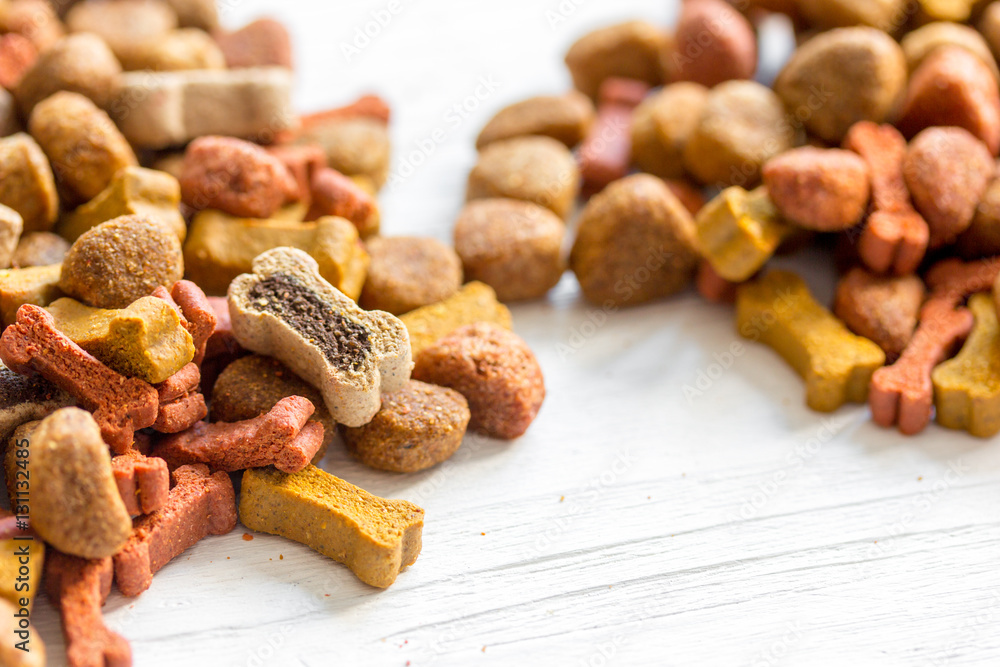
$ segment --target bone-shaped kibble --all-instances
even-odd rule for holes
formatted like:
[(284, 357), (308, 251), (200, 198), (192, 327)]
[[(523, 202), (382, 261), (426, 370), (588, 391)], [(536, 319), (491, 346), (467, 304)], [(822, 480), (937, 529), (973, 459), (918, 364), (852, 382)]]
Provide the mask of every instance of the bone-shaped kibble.
[(928, 272), (925, 278), (929, 289), (935, 294), (952, 298), (957, 302), (961, 302), (968, 296), (975, 293), (990, 290), (1000, 275), (1000, 257), (993, 257), (985, 259), (967, 262), (963, 262), (956, 258), (950, 258), (936, 263)]
[(892, 125), (878, 125), (866, 120), (853, 125), (844, 141), (844, 147), (859, 154), (869, 166), (872, 196), (869, 219), (858, 240), (858, 253), (868, 268), (881, 273), (892, 272), (903, 275), (915, 272), (926, 253), (930, 233), (927, 223), (911, 205), (903, 174), (903, 164), (907, 148), (906, 139)]
[(111, 631), (104, 624), (100, 609), (110, 592), (113, 575), (111, 558), (87, 560), (50, 550), (45, 565), (45, 581), (47, 594), (58, 608), (61, 618), (66, 646), (67, 662), (70, 667), (130, 667), (132, 663), (131, 647), (123, 637)]
[(749, 279), (769, 260), (783, 240), (791, 234), (793, 229), (782, 221), (774, 204), (770, 201), (766, 189), (762, 187), (749, 192), (735, 185), (723, 191), (701, 209), (696, 219), (696, 242), (701, 253), (720, 277), (732, 282), (741, 282)]
[(624, 177), (627, 173), (631, 158), (631, 131), (633, 110), (642, 102), (649, 90), (649, 85), (642, 81), (612, 77), (605, 80), (600, 87), (597, 116), (578, 153), (578, 160), (585, 187), (588, 191), (597, 192), (613, 181)]
[(404, 386), (409, 379), (412, 364), (408, 334), (402, 322), (390, 314), (379, 311), (365, 311), (320, 277), (317, 262), (304, 252), (289, 248), (277, 248), (261, 255), (253, 262), (253, 274), (243, 274), (232, 282), (228, 295), (234, 335), (244, 348), (279, 359), (295, 373), (319, 389), (335, 421), (352, 427), (366, 424), (380, 408), (380, 393), (394, 391)]
[(240, 521), (250, 529), (277, 535), (302, 543), (350, 568), (364, 583), (381, 588), (391, 586), (401, 569), (414, 563), (420, 553), (424, 510), (409, 501), (379, 498), (313, 466), (309, 466), (297, 473), (285, 474), (270, 468), (249, 469), (243, 474), (240, 505)]
[(170, 486), (170, 480), (168, 466), (164, 460), (156, 457), (146, 457), (133, 448), (126, 453), (113, 458), (111, 465), (116, 484), (130, 516), (136, 516), (153, 512), (161, 508), (167, 500)]
[(166, 504), (157, 511), (135, 520), (132, 534), (125, 546), (114, 558), (115, 579), (120, 591), (127, 596), (136, 596), (148, 588), (152, 580), (152, 576), (172, 559), (208, 535), (220, 535), (230, 532), (236, 525), (235, 493), (229, 476), (221, 471), (210, 475), (207, 466), (201, 465), (181, 466), (173, 472), (174, 488), (170, 491)]
[(169, 293), (164, 287), (157, 287), (151, 295), (166, 301), (180, 313), (182, 325), (186, 328), (192, 338), (195, 349), (194, 362), (199, 365), (204, 358), (207, 342), (214, 332), (217, 322), (217, 318), (215, 312), (201, 288), (196, 284), (188, 280), (180, 280), (173, 285)]
[(350, 178), (331, 168), (321, 168), (312, 176), (310, 193), (311, 205), (306, 215), (306, 220), (315, 220), (328, 216), (344, 218), (352, 223), (358, 230), (360, 236), (366, 238), (378, 232), (380, 220), (377, 203), (374, 197), (363, 189)]
[(869, 383), (873, 373), (884, 364), (885, 353), (872, 341), (853, 334), (827, 310), (815, 301), (804, 282), (795, 274), (784, 271), (772, 271), (763, 277), (739, 288), (736, 305), (738, 330), (742, 336), (765, 343), (775, 349), (806, 381), (806, 402), (814, 410), (827, 412), (835, 410), (847, 402), (863, 402), (867, 399)]
[(964, 346), (956, 357), (937, 366), (932, 373), (937, 422), (947, 428), (965, 430), (977, 437), (989, 438), (1000, 431), (1000, 328), (992, 299), (987, 294), (974, 294), (969, 301), (969, 308), (975, 318), (974, 327)]
[(56, 328), (78, 345), (110, 368), (128, 377), (136, 377), (151, 384), (162, 382), (192, 361), (195, 351), (192, 338), (182, 325), (177, 311), (161, 300), (153, 297), (142, 297), (126, 308), (118, 310), (94, 308), (70, 298), (60, 298), (46, 308), (54, 319)]
[(308, 421), (315, 408), (309, 400), (298, 396), (281, 399), (268, 413), (255, 418), (231, 423), (222, 422), (208, 423), (201, 422), (184, 432), (165, 438), (155, 447), (153, 454), (166, 460), (171, 467), (195, 463), (207, 464), (213, 470), (234, 471), (252, 467), (274, 466), (284, 472), (298, 472), (310, 462), (322, 445), (324, 433), (322, 423)]
[(132, 445), (134, 431), (152, 425), (156, 419), (158, 403), (156, 389), (137, 378), (127, 378), (109, 368), (85, 351), (56, 329), (52, 316), (38, 306), (24, 305), (18, 312), (17, 323), (6, 328), (0, 338), (0, 358), (10, 369), (23, 374), (38, 373), (74, 397), (84, 407), (93, 412), (104, 440), (115, 453), (123, 453)]
[(192, 362), (156, 386), (160, 403), (157, 418), (152, 427), (157, 431), (163, 433), (176, 433), (186, 430), (207, 416), (208, 410), (203, 394), (198, 391), (201, 378), (201, 373), (198, 364)]

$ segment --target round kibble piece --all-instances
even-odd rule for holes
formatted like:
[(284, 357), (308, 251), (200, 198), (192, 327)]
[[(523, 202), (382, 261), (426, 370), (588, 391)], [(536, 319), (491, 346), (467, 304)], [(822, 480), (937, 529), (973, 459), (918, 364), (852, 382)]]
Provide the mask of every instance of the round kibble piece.
[(417, 472), (431, 467), (450, 458), (461, 444), (471, 417), (468, 401), (457, 391), (411, 379), (403, 389), (382, 395), (381, 409), (367, 425), (357, 428), (343, 428), (343, 437), (349, 451), (364, 464), (376, 469), (401, 473)]
[(163, 71), (224, 69), (226, 64), (224, 55), (210, 35), (201, 30), (189, 28), (172, 31), (132, 52), (128, 69)]
[(690, 137), (697, 127), (709, 95), (708, 89), (697, 83), (682, 82), (667, 86), (657, 93), (649, 96), (634, 110), (632, 121), (632, 160), (642, 170), (666, 179), (680, 179), (686, 174), (683, 164), (683, 151)]
[(684, 148), (683, 159), (685, 168), (704, 184), (753, 186), (759, 181), (761, 167), (768, 159), (793, 147), (796, 138), (794, 128), (785, 120), (785, 110), (777, 96), (767, 87), (752, 81), (730, 81), (716, 87), (709, 94), (697, 125)]
[(139, 164), (133, 150), (107, 114), (87, 98), (77, 93), (64, 91), (55, 94), (38, 104), (32, 113), (29, 122), (29, 129), (51, 162), (56, 178), (68, 198), (87, 202), (103, 191), (121, 168)]
[(107, 109), (117, 95), (121, 74), (121, 65), (104, 41), (96, 35), (88, 33), (78, 33), (65, 38), (40, 55), (35, 64), (24, 76), (14, 92), (23, 113), (27, 116), (37, 103), (62, 90), (76, 92), (92, 100), (97, 106)]
[(22, 268), (36, 266), (48, 266), (61, 263), (70, 247), (70, 243), (60, 236), (50, 232), (31, 232), (21, 236), (11, 259), (11, 265), (15, 268)]
[(493, 287), (501, 301), (514, 301), (541, 297), (558, 283), (565, 269), (561, 248), (565, 232), (565, 224), (549, 210), (531, 203), (508, 199), (483, 199), (468, 202), (459, 215), (454, 230), (455, 249), (462, 261), (466, 280), (479, 280)]
[(842, 231), (859, 223), (866, 210), (870, 194), (869, 171), (866, 162), (856, 154), (846, 150), (804, 147), (789, 151), (770, 160), (763, 168), (763, 179), (771, 199), (785, 219), (802, 228), (815, 231), (828, 232)]
[(822, 29), (860, 25), (874, 27), (887, 32), (894, 32), (895, 28), (905, 25), (909, 17), (907, 0), (794, 0), (797, 8), (810, 24)]
[(89, 0), (74, 5), (66, 15), (66, 24), (72, 33), (96, 33), (106, 42), (126, 70), (143, 69), (132, 60), (136, 53), (161, 40), (179, 24), (177, 16), (167, 3), (156, 0)]
[(904, 92), (908, 75), (905, 57), (899, 44), (884, 32), (873, 28), (858, 27), (833, 30), (810, 39), (796, 50), (776, 80), (774, 88), (794, 118), (803, 118), (806, 128), (825, 141), (839, 144), (851, 126), (863, 119), (881, 123), (893, 112)]
[(967, 131), (957, 127), (934, 127), (922, 132), (911, 142), (904, 163), (904, 176), (915, 206), (927, 222), (930, 229), (930, 247), (935, 248), (952, 243), (971, 223), (981, 200), (996, 171), (996, 165), (987, 147)]
[(565, 58), (576, 88), (592, 99), (596, 99), (602, 82), (609, 77), (636, 79), (655, 87), (663, 81), (663, 75), (659, 59), (667, 39), (666, 33), (656, 26), (642, 21), (633, 21), (598, 29), (584, 36), (572, 45)]
[(469, 428), (496, 438), (513, 439), (523, 435), (538, 413), (545, 396), (543, 375), (534, 354), (523, 340), (512, 332), (491, 323), (478, 323), (461, 327), (423, 351), (417, 357), (412, 375), (414, 379), (454, 389), (466, 398), (471, 414)]
[(109, 309), (125, 308), (139, 298), (150, 295), (157, 286), (170, 286), (183, 277), (183, 259), (180, 243), (175, 235), (165, 230), (164, 226), (143, 217), (130, 215), (117, 218), (99, 225), (86, 232), (72, 245), (62, 265), (60, 287), (65, 293), (95, 307)]
[(22, 216), (25, 231), (43, 231), (51, 228), (59, 213), (59, 202), (54, 177), (48, 160), (38, 143), (25, 133), (18, 133), (0, 140), (0, 203), (14, 209)]
[(492, 143), (481, 152), (479, 158), (468, 179), (467, 200), (502, 197), (532, 202), (550, 209), (561, 218), (567, 218), (579, 189), (579, 170), (572, 155), (565, 145), (549, 137), (533, 136), (516, 138)]
[(914, 72), (932, 52), (941, 47), (956, 46), (967, 49), (971, 53), (979, 58), (988, 66), (995, 77), (1000, 77), (995, 59), (988, 44), (981, 34), (969, 26), (948, 22), (934, 22), (921, 27), (909, 33), (902, 39), (901, 44), (906, 58), (909, 71)]
[(501, 110), (487, 123), (478, 136), (476, 146), (480, 150), (487, 145), (496, 141), (531, 135), (549, 136), (572, 148), (582, 141), (594, 120), (595, 110), (591, 100), (576, 90), (561, 96), (538, 96), (516, 103)]
[(753, 78), (757, 65), (757, 40), (751, 23), (730, 5), (722, 0), (687, 0), (683, 3), (673, 40), (668, 40), (663, 55), (663, 66), (669, 81), (689, 81), (712, 87), (727, 80)]
[(590, 200), (581, 215), (578, 235), (571, 252), (570, 265), (579, 280), (584, 296), (593, 303), (604, 306), (634, 305), (673, 294), (685, 288), (693, 278), (698, 259), (694, 244), (695, 226), (690, 214), (662, 180), (649, 175), (639, 174), (616, 181)]
[(367, 242), (370, 264), (365, 284), (358, 304), (368, 310), (382, 310), (398, 316), (422, 306), (438, 302), (457, 292), (462, 282), (462, 271), (461, 262), (454, 250), (437, 240), (428, 238), (402, 237), (374, 237)]

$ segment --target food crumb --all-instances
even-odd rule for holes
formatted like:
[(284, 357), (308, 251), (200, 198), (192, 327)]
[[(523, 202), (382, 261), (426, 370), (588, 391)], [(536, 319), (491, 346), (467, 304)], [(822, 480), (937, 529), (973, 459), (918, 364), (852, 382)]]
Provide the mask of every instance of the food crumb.
[(922, 481), (923, 479), (923, 477), (922, 476), (918, 476), (917, 481)]
[(485, 652), (486, 650), (486, 646), (483, 646), (482, 648), (482, 652)]
[(279, 560), (283, 560), (283, 555), (281, 554), (279, 554)]
[(563, 502), (565, 500), (565, 496), (564, 495), (560, 497), (559, 502)]
[(251, 541), (254, 539), (253, 535), (252, 535), (248, 533), (244, 533), (242, 537), (243, 541)]
[(486, 533), (485, 532), (481, 532), (481, 535), (484, 536), (485, 536)]

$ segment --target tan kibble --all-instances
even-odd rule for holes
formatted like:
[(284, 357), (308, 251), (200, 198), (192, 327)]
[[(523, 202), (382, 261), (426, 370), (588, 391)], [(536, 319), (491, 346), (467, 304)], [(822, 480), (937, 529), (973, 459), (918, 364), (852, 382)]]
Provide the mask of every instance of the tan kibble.
[(576, 90), (561, 96), (540, 96), (530, 98), (503, 108), (484, 126), (477, 139), (476, 146), (478, 150), (493, 142), (521, 136), (534, 135), (548, 136), (561, 142), (571, 149), (582, 141), (594, 120), (595, 114), (594, 106), (590, 99)]
[(821, 29), (856, 26), (870, 26), (886, 32), (895, 32), (906, 24), (910, 14), (908, 0), (795, 0), (798, 9), (809, 23)]
[(27, 134), (19, 133), (0, 140), (0, 203), (17, 211), (22, 217), (25, 231), (43, 231), (51, 229), (59, 211), (59, 202), (55, 183), (50, 164), (40, 146)]
[(17, 33), (29, 39), (39, 52), (49, 48), (63, 37), (64, 33), (62, 24), (53, 9), (53, 4), (47, 0), (3, 0), (0, 4), (0, 33)]
[(970, 19), (973, 9), (980, 0), (918, 0), (917, 20), (923, 24), (929, 21), (938, 21), (965, 22)]
[(312, 125), (302, 135), (298, 143), (319, 144), (326, 153), (328, 166), (350, 177), (361, 175), (367, 176), (380, 188), (388, 179), (390, 156), (390, 139), (385, 122), (365, 117), (354, 117), (333, 120)]
[(166, 4), (172, 7), (178, 17), (179, 23), (182, 27), (192, 27), (207, 31), (217, 28), (219, 23), (218, 10), (216, 6), (216, 0), (166, 0)]
[(693, 176), (705, 184), (752, 186), (759, 181), (761, 167), (768, 159), (793, 147), (796, 141), (796, 132), (788, 121), (780, 99), (767, 87), (752, 81), (731, 81), (715, 87), (709, 94), (696, 128), (691, 134), (683, 151), (684, 166)]
[(183, 277), (183, 261), (180, 244), (176, 236), (150, 220), (137, 216), (124, 216), (101, 224), (82, 235), (72, 246), (63, 263), (59, 287), (67, 294), (95, 307), (113, 309), (125, 308), (141, 297), (149, 296), (157, 286), (170, 286)]
[(571, 46), (565, 58), (576, 88), (595, 100), (601, 84), (606, 78), (613, 77), (636, 79), (655, 86), (663, 82), (663, 76), (659, 58), (668, 38), (666, 32), (657, 26), (641, 21), (633, 21), (598, 29), (582, 37)]
[(96, 197), (110, 184), (115, 174), (122, 168), (137, 165), (138, 161), (131, 147), (105, 112), (84, 96), (77, 93), (64, 91), (55, 94), (37, 105), (31, 115), (29, 122), (29, 130), (50, 160), (57, 180), (62, 188), (64, 197), (71, 200), (86, 201)]
[(70, 243), (58, 235), (50, 232), (30, 232), (21, 236), (11, 259), (11, 267), (18, 268), (45, 266), (61, 264), (70, 247)]
[(23, 219), (16, 211), (4, 205), (0, 204), (0, 268), (6, 268), (10, 266), (16, 248), (23, 229)]
[(979, 31), (989, 46), (994, 57), (1000, 57), (1000, 2), (994, 2), (990, 3), (983, 12), (977, 26)]
[(461, 258), (466, 280), (478, 280), (493, 287), (501, 301), (514, 301), (541, 297), (557, 284), (565, 270), (565, 262), (562, 256), (562, 244), (565, 233), (565, 224), (549, 210), (531, 203), (508, 199), (483, 199), (469, 202), (459, 214), (454, 231), (454, 243), (456, 251)]
[(194, 28), (185, 28), (168, 32), (158, 39), (133, 50), (130, 59), (122, 62), (127, 70), (142, 70), (165, 71), (225, 69), (226, 65), (224, 56), (218, 46), (208, 33)]
[(616, 181), (590, 200), (581, 215), (578, 234), (570, 258), (570, 266), (577, 276), (585, 297), (592, 303), (609, 307), (634, 305), (673, 294), (685, 288), (693, 278), (698, 259), (694, 246), (695, 227), (690, 214), (660, 179), (641, 173)]
[(480, 154), (478, 162), (469, 175), (466, 200), (501, 197), (528, 201), (548, 208), (562, 218), (567, 218), (579, 189), (579, 170), (573, 156), (563, 144), (551, 138), (538, 136), (517, 138), (496, 142), (486, 147)]
[(646, 98), (634, 111), (632, 122), (632, 161), (642, 170), (665, 179), (676, 179), (684, 177), (683, 152), (690, 137), (696, 129), (710, 91), (698, 83), (680, 82), (665, 87), (660, 91)]
[(457, 292), (462, 283), (462, 271), (461, 262), (453, 249), (437, 240), (428, 238), (402, 237), (374, 237), (366, 243), (371, 259), (366, 281), (358, 303), (367, 310), (381, 310), (398, 315), (441, 301)]
[(121, 66), (110, 49), (99, 36), (89, 33), (69, 35), (41, 54), (35, 64), (24, 76), (14, 92), (22, 111), (26, 116), (40, 102), (55, 93), (63, 90), (76, 92), (90, 99), (100, 108), (108, 108), (117, 95), (120, 84)]
[(89, 0), (75, 4), (66, 16), (66, 25), (72, 33), (92, 33), (101, 37), (107, 44), (126, 70), (143, 68), (134, 66), (133, 57), (163, 39), (178, 25), (177, 15), (168, 4), (157, 0)]
[(797, 49), (776, 80), (775, 89), (793, 117), (803, 117), (806, 128), (825, 141), (838, 144), (855, 123), (865, 120), (881, 123), (891, 116), (897, 107), (905, 90), (907, 79), (906, 60), (901, 47), (887, 33), (871, 28), (842, 28), (818, 35), (806, 42)]
[(971, 27), (949, 22), (934, 22), (921, 27), (909, 33), (902, 39), (901, 44), (907, 63), (908, 69), (912, 74), (934, 50), (943, 46), (958, 46), (966, 49), (978, 57), (988, 66), (995, 77), (1000, 78), (996, 61), (984, 37)]

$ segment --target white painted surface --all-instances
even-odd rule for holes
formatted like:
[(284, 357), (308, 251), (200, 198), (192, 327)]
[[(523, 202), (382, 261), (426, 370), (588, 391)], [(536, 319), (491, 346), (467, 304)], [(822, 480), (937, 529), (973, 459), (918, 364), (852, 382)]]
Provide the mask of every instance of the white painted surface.
[[(108, 624), (131, 640), (137, 665), (690, 665), (944, 665), (999, 664), (1000, 447), (935, 427), (913, 440), (871, 425), (864, 407), (847, 408), (828, 418), (806, 410), (800, 380), (765, 347), (743, 347), (731, 361), (725, 354), (737, 340), (729, 311), (688, 296), (603, 317), (580, 302), (571, 276), (546, 301), (514, 308), (516, 330), (533, 346), (546, 372), (548, 400), (528, 435), (511, 444), (470, 438), (450, 462), (419, 475), (399, 476), (370, 471), (334, 450), (323, 467), (379, 495), (410, 499), (427, 508), (423, 554), (386, 592), (361, 585), (348, 570), (297, 544), (264, 535), (243, 542), (243, 529), (201, 543), (159, 572), (150, 590), (131, 601), (114, 592), (106, 607)], [(496, 108), (529, 95), (563, 90), (570, 84), (560, 58), (574, 38), (593, 27), (631, 16), (669, 22), (671, 1), (601, 0), (410, 1), (350, 64), (339, 47), (389, 2), (268, 2), (227, 0), (226, 22), (234, 26), (268, 12), (287, 20), (297, 36), (301, 108), (310, 110), (345, 102), (365, 91), (382, 92), (393, 104), (396, 166), (439, 126), (446, 136), (415, 172), (382, 198), (386, 233), (448, 236), (474, 156), (473, 137)], [(474, 94), (483, 77), (500, 84), (464, 122), (449, 123), (448, 108)], [(58, 665), (62, 648), (56, 615), (43, 599), (34, 617)], [(830, 296), (830, 271), (811, 268), (809, 278), (824, 297)], [(574, 7), (563, 23), (550, 27), (546, 12)], [(696, 384), (703, 372), (703, 394), (687, 402), (682, 387)]]

